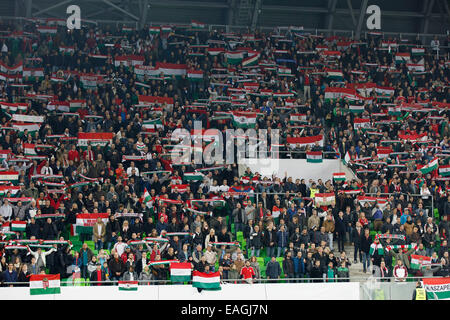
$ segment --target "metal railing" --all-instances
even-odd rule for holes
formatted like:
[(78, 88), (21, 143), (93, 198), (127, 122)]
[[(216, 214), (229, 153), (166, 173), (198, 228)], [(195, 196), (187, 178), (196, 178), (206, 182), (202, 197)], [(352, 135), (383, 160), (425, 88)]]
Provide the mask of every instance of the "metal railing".
[[(376, 282), (392, 282), (396, 283), (411, 282), (416, 282), (425, 279), (438, 278), (436, 277), (411, 277), (403, 278), (404, 280), (398, 280), (398, 278), (392, 277), (375, 277), (371, 276), (365, 277), (342, 277), (328, 278), (324, 275), (323, 277), (319, 278), (294, 277), (290, 278), (286, 277), (274, 279), (262, 278), (252, 279), (251, 282), (255, 284), (260, 283), (260, 284), (277, 283), (300, 283), (323, 282), (357, 282), (364, 283), (369, 281)], [(119, 280), (95, 281), (89, 281), (82, 278), (76, 280), (78, 281), (71, 281), (76, 279), (67, 278), (61, 281), (61, 285), (67, 285), (67, 284), (75, 286), (84, 285), (100, 285), (98, 284), (113, 286), (119, 285)], [(156, 285), (160, 284), (165, 285), (178, 285), (180, 284), (191, 285), (192, 281), (179, 282), (168, 280), (132, 280), (140, 285)], [(226, 284), (230, 284), (249, 283), (241, 278), (237, 278), (235, 279), (220, 279), (221, 283)], [(29, 286), (29, 282), (2, 282), (2, 286)]]

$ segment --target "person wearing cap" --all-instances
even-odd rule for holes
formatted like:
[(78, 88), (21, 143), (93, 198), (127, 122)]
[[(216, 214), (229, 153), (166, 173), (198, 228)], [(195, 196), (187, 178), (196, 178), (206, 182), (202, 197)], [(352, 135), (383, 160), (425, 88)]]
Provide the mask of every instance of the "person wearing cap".
[(93, 285), (97, 286), (106, 285), (102, 282), (104, 282), (108, 279), (106, 279), (106, 275), (104, 270), (102, 270), (102, 265), (99, 263), (97, 263), (96, 266), (96, 270), (93, 271), (90, 276), (90, 282), (99, 282), (97, 283), (90, 284)]

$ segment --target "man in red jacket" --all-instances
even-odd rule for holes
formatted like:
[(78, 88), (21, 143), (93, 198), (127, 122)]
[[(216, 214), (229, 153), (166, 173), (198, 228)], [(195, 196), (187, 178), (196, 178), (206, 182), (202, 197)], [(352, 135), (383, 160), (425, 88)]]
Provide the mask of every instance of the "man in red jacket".
[(250, 284), (252, 284), (255, 277), (255, 273), (253, 267), (250, 266), (250, 262), (251, 261), (247, 260), (244, 267), (241, 270), (240, 277), (246, 282)]

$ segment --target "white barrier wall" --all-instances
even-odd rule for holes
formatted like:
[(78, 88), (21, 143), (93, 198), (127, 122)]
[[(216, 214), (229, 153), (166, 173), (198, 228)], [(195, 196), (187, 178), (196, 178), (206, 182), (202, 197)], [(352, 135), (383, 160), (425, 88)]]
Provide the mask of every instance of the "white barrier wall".
[(305, 160), (307, 159), (244, 159), (239, 162), (239, 174), (242, 175), (248, 166), (253, 173), (257, 172), (264, 176), (271, 177), (274, 173), (277, 177), (284, 178), (286, 171), (288, 177), (293, 177), (294, 181), (298, 178), (307, 180), (312, 179), (316, 182), (320, 177), (324, 182), (327, 180), (332, 179), (332, 173), (345, 172), (347, 180), (350, 180), (354, 178), (349, 170), (344, 170), (345, 167), (340, 159), (335, 159), (325, 160), (321, 163), (310, 163)]
[(202, 291), (200, 294), (196, 289), (189, 285), (183, 285), (139, 286), (138, 291), (120, 291), (117, 286), (68, 287), (61, 287), (61, 294), (51, 295), (30, 295), (29, 288), (0, 288), (0, 300), (96, 300), (100, 299), (115, 300), (231, 300), (360, 300), (360, 291), (358, 282), (349, 282), (347, 283), (331, 283), (255, 284), (251, 285), (245, 284), (223, 284), (221, 291)]

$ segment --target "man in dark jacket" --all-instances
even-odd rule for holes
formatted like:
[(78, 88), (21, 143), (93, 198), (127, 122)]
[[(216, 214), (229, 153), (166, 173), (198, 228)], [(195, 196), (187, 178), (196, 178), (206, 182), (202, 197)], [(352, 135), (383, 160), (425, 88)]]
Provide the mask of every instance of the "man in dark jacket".
[(114, 215), (109, 216), (109, 220), (106, 225), (106, 237), (107, 249), (110, 250), (113, 245), (117, 240), (117, 236), (120, 231), (120, 226), (118, 221), (116, 220)]
[(370, 236), (370, 232), (368, 228), (366, 228), (365, 230), (364, 228), (364, 233), (361, 238), (361, 247), (362, 257), (363, 267), (363, 271), (365, 274), (370, 265), (370, 247), (372, 243), (372, 239)]
[(104, 283), (100, 283), (106, 281), (106, 276), (104, 271), (102, 270), (101, 265), (102, 264), (98, 263), (96, 265), (96, 270), (91, 273), (90, 277), (90, 281), (93, 282), (99, 282), (99, 283), (90, 284), (92, 285), (99, 286), (104, 285)]
[(110, 275), (111, 280), (115, 280), (117, 281), (121, 278), (122, 274), (125, 270), (125, 265), (122, 260), (119, 256), (117, 252), (116, 252), (113, 257), (109, 262), (109, 268), (111, 276)]
[(360, 223), (358, 222), (356, 222), (356, 227), (353, 229), (352, 234), (353, 232), (352, 236), (354, 247), (354, 263), (358, 262), (357, 261), (357, 256), (359, 253), (359, 261), (362, 262), (361, 243), (361, 239), (363, 235), (363, 230)]
[(281, 268), (278, 261), (276, 261), (276, 259), (273, 255), (271, 259), (267, 264), (266, 269), (266, 275), (268, 279), (279, 279), (281, 275)]
[(264, 237), (263, 242), (264, 240), (264, 245), (266, 248), (266, 255), (267, 257), (271, 257), (275, 256), (275, 249), (277, 245), (277, 240), (276, 227), (271, 223), (270, 222), (267, 228), (264, 232)]
[(344, 213), (341, 211), (339, 211), (338, 215), (335, 220), (335, 231), (337, 235), (338, 248), (339, 252), (341, 252), (345, 250), (344, 246), (346, 231), (346, 226), (344, 220)]
[[(294, 278), (294, 261), (293, 263), (291, 252), (287, 252), (287, 254), (284, 260), (283, 261), (283, 270), (286, 277), (287, 278)], [(290, 280), (289, 282), (291, 282)]]

